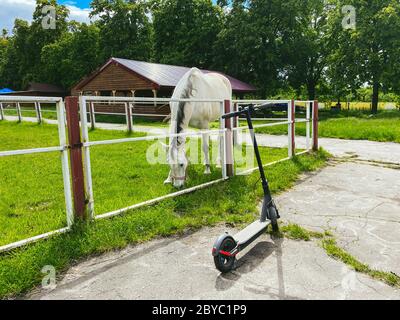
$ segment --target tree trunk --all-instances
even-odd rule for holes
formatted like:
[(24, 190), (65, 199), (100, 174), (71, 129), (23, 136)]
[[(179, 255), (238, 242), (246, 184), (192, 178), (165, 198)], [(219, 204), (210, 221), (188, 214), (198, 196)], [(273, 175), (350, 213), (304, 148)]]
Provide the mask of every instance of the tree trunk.
[(312, 82), (308, 82), (310, 83), (307, 83), (308, 96), (309, 100), (313, 101), (314, 99), (315, 101), (315, 90), (316, 92), (315, 84)]
[(371, 110), (373, 114), (376, 114), (378, 111), (379, 92), (379, 82), (375, 80), (374, 79), (373, 86), (372, 102), (372, 106)]

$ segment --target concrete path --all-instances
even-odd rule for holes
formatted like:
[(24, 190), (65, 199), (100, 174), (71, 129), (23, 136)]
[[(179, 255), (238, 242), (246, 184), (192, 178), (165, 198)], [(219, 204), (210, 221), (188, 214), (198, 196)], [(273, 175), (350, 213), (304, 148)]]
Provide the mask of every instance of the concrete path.
[(266, 236), (261, 238), (248, 250), (242, 254), (235, 271), (224, 276), (215, 270), (210, 252), (214, 239), (227, 229), (223, 227), (207, 228), (185, 237), (154, 241), (86, 261), (70, 269), (54, 291), (41, 291), (33, 293), (26, 298), (33, 299), (165, 299), (169, 300), (182, 299), (320, 299), (400, 299), (400, 291), (372, 279), (365, 275), (357, 274), (339, 262), (327, 257), (324, 251), (314, 242), (300, 242), (284, 239), (274, 240)]
[[(364, 275), (356, 273), (344, 264), (329, 257), (321, 247), (318, 239), (308, 242), (283, 239), (272, 239), (266, 234), (241, 254), (235, 271), (227, 275), (221, 275), (214, 267), (211, 250), (214, 239), (229, 228), (220, 226), (215, 228), (206, 228), (179, 238), (162, 239), (90, 259), (71, 268), (53, 291), (38, 290), (26, 298), (33, 299), (250, 299), (400, 299), (400, 290)], [(304, 176), (293, 189), (278, 196), (276, 200), (284, 222), (297, 223), (309, 229), (318, 231), (329, 230), (333, 233), (339, 245), (362, 262), (380, 270), (400, 274), (400, 182), (400, 171), (398, 167), (348, 160), (331, 162), (324, 170)]]

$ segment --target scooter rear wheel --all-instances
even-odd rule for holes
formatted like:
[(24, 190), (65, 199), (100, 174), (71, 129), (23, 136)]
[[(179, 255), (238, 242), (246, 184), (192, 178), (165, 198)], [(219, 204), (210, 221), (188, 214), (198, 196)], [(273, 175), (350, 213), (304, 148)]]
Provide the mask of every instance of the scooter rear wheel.
[(236, 242), (233, 238), (229, 236), (223, 240), (220, 247), (216, 248), (218, 253), (214, 258), (214, 262), (216, 267), (219, 271), (223, 273), (227, 273), (233, 270), (235, 263), (236, 257), (234, 256), (230, 256), (220, 253), (220, 251), (223, 251), (228, 253), (232, 251), (236, 246)]

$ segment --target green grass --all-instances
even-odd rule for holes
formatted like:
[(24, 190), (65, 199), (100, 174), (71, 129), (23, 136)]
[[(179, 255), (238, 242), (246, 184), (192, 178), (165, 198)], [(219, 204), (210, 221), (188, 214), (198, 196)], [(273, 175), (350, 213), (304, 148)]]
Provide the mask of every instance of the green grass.
[(347, 265), (353, 269), (357, 272), (365, 274), (375, 279), (385, 282), (386, 284), (400, 288), (400, 277), (394, 273), (371, 269), (367, 264), (362, 263), (337, 245), (336, 240), (332, 238), (322, 239), (322, 245), (328, 255), (334, 258), (339, 260)]
[(313, 239), (320, 239), (322, 247), (329, 256), (342, 262), (357, 272), (365, 274), (373, 278), (392, 286), (400, 288), (400, 277), (394, 273), (371, 269), (368, 265), (361, 262), (356, 258), (338, 246), (336, 241), (330, 231), (326, 230), (322, 233), (308, 230), (296, 224), (289, 223), (288, 225), (281, 226), (279, 232), (274, 234), (275, 236), (282, 237), (286, 237), (293, 240), (305, 241), (309, 241)]
[[(251, 221), (257, 213), (257, 204), (262, 195), (262, 191), (257, 172), (248, 176), (237, 176), (231, 180), (191, 194), (164, 201), (156, 205), (135, 210), (121, 216), (88, 224), (78, 224), (72, 232), (52, 238), (0, 256), (0, 297), (4, 298), (23, 293), (40, 283), (42, 278), (41, 269), (46, 265), (53, 265), (59, 274), (76, 261), (85, 257), (124, 247), (129, 244), (139, 243), (157, 237), (182, 233), (189, 229), (194, 230), (203, 226), (225, 222), (233, 224)], [(56, 170), (59, 162), (57, 155), (53, 158), (34, 159), (21, 155), (21, 162), (16, 164), (17, 156), (0, 160), (0, 174), (10, 171), (7, 184), (0, 178), (0, 192), (7, 195), (7, 202), (3, 202), (0, 211), (3, 220), (0, 227), (3, 242), (60, 227), (64, 222), (61, 174)], [(140, 167), (143, 150), (147, 145), (140, 146), (130, 144), (108, 147), (93, 148), (92, 155), (95, 196), (97, 213), (116, 208), (175, 190), (168, 186), (164, 186), (163, 182), (169, 167), (162, 165), (147, 168)], [(56, 144), (58, 139), (53, 127), (49, 125), (2, 123), (0, 127), (1, 150), (22, 148)], [(327, 157), (325, 152), (321, 151), (317, 154), (300, 156), (290, 161), (276, 164), (268, 168), (267, 174), (271, 182), (271, 188), (274, 193), (290, 188), (302, 172), (314, 170), (324, 165)], [(189, 174), (191, 178), (189, 186), (214, 178), (202, 175), (203, 165), (193, 166)], [(104, 132), (97, 130), (91, 133), (91, 139), (115, 138), (126, 134), (122, 132)], [(40, 179), (28, 174), (30, 170), (39, 173)], [(17, 217), (15, 208), (10, 208), (10, 203), (19, 206)], [(31, 204), (33, 198), (40, 204), (36, 207)], [(8, 228), (15, 229), (11, 231), (3, 227), (4, 222), (8, 222)], [(24, 189), (28, 189), (22, 196), (17, 194)], [(23, 229), (20, 224), (28, 225), (28, 230)], [(272, 150), (262, 150), (270, 155)], [(47, 200), (46, 204), (42, 204), (43, 198)], [(22, 138), (28, 133), (30, 138)], [(16, 139), (16, 130), (20, 138)], [(19, 178), (18, 183), (12, 181)], [(41, 218), (47, 221), (42, 223)], [(214, 175), (219, 175), (217, 170)]]
[(289, 224), (284, 226), (280, 227), (280, 232), (285, 236), (290, 239), (294, 240), (298, 240), (309, 241), (314, 238), (322, 239), (320, 238), (322, 238), (326, 235), (323, 233), (312, 231), (307, 230), (303, 228), (296, 224)]
[[(45, 109), (43, 110), (42, 111), (42, 118), (45, 119), (57, 120), (57, 113), (55, 112), (51, 112), (45, 110)], [(30, 117), (35, 118), (37, 117), (36, 114), (35, 110), (34, 110), (24, 109), (26, 110), (22, 110), (21, 113), (22, 117)], [(14, 109), (5, 109), (4, 112), (5, 116), (17, 116), (17, 111)], [(54, 111), (57, 111), (54, 109), (53, 107)], [(47, 109), (50, 110), (52, 109)]]
[[(48, 153), (0, 158), (0, 245), (3, 245), (64, 227), (66, 222), (61, 164), (58, 153)], [(146, 152), (148, 148), (158, 142), (137, 142), (124, 144), (104, 146), (98, 146), (91, 148), (92, 173), (95, 204), (95, 213), (100, 214), (112, 211), (177, 191), (170, 185), (164, 185), (163, 181), (168, 177), (169, 167), (166, 163), (164, 151), (159, 156), (163, 164), (150, 165), (146, 158)], [(48, 125), (39, 125), (32, 123), (0, 122), (0, 151), (54, 146), (58, 145), (58, 136), (56, 126)], [(189, 179), (185, 187), (192, 187), (221, 177), (221, 170), (213, 166), (211, 175), (203, 175), (204, 166), (200, 164), (194, 164), (189, 167)], [(90, 132), (90, 140), (100, 140), (122, 138), (130, 135), (121, 131), (96, 130)], [(281, 159), (287, 157), (287, 149), (261, 148), (262, 157), (265, 163)], [(196, 154), (201, 155), (199, 145)], [(216, 154), (211, 154), (212, 158), (216, 159)], [(144, 134), (133, 134), (136, 136)], [(250, 147), (249, 152), (253, 154)]]
[[(364, 112), (358, 111), (342, 112), (337, 114), (329, 112), (321, 112), (319, 126), (319, 136), (324, 137), (359, 140), (365, 140), (385, 142), (395, 142), (400, 143), (400, 111), (391, 111), (381, 112), (376, 115), (369, 115)], [(278, 135), (287, 134), (287, 125), (282, 125), (278, 126), (255, 129), (257, 133), (272, 134)], [(296, 134), (302, 136), (306, 135), (306, 123), (300, 123), (296, 125)]]

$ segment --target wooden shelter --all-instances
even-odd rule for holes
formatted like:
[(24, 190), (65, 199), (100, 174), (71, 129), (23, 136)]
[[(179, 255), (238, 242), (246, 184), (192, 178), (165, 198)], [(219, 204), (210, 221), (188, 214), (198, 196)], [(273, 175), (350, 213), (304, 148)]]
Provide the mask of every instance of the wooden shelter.
[[(111, 58), (108, 62), (89, 76), (85, 78), (72, 88), (71, 93), (73, 95), (117, 96), (160, 97), (171, 97), (175, 87), (184, 74), (190, 69), (186, 67), (158, 64), (140, 61), (115, 58)], [(169, 114), (169, 105), (164, 103), (160, 104), (155, 103), (154, 105), (138, 106), (134, 105), (134, 113), (150, 115), (153, 114)], [(225, 75), (231, 82), (234, 94), (238, 96), (257, 91), (255, 87), (229, 76)], [(123, 106), (107, 105), (97, 105), (95, 111), (102, 112), (123, 112)], [(217, 71), (201, 70), (205, 73), (215, 72)]]

